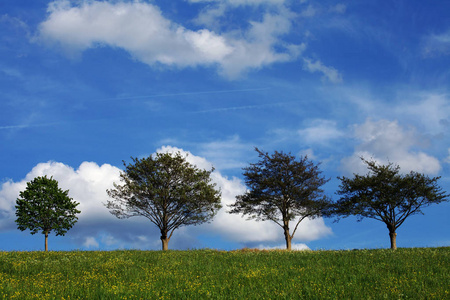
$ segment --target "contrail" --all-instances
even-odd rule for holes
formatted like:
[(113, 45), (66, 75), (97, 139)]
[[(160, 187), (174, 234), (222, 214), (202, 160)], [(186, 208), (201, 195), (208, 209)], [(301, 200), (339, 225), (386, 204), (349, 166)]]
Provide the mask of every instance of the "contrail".
[(197, 111), (191, 112), (194, 113), (202, 113), (219, 112), (223, 112), (236, 110), (255, 109), (263, 108), (268, 107), (273, 107), (282, 105), (287, 104), (298, 102), (299, 101), (291, 101), (287, 102), (271, 103), (266, 104), (254, 105), (241, 106), (229, 107), (213, 109)]
[(43, 127), (59, 125), (67, 125), (81, 123), (91, 122), (95, 122), (104, 120), (108, 120), (106, 119), (96, 119), (92, 120), (88, 120), (70, 121), (55, 122), (49, 123), (32, 124), (28, 124), (10, 125), (0, 126), (0, 130), (17, 129), (21, 129), (39, 127)]
[(254, 89), (244, 89), (226, 90), (210, 91), (188, 92), (179, 93), (165, 94), (150, 95), (144, 96), (123, 97), (115, 98), (102, 99), (98, 101), (122, 100), (130, 100), (137, 99), (154, 98), (163, 97), (182, 96), (193, 95), (212, 94), (230, 93), (239, 92), (246, 92), (261, 91), (271, 89), (269, 88), (258, 88)]
[(26, 124), (14, 125), (0, 126), (0, 130), (13, 129), (20, 129), (34, 127), (41, 127), (59, 125), (63, 123), (56, 122), (54, 123), (34, 124)]

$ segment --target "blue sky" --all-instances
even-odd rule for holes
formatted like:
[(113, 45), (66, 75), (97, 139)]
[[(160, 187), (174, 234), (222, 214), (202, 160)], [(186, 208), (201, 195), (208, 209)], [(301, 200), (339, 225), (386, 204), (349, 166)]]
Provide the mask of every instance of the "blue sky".
[[(214, 179), (222, 191), (224, 205), (232, 203), (236, 195), (244, 191), (242, 168), (258, 159), (254, 146), (269, 152), (276, 150), (306, 156), (320, 164), (324, 175), (332, 179), (325, 187), (327, 194), (335, 198), (340, 176), (366, 172), (358, 156), (371, 157), (382, 163), (390, 161), (399, 164), (403, 171), (415, 170), (433, 176), (441, 176), (440, 185), (450, 192), (450, 22), (448, 1), (189, 0), (165, 1), (93, 1), (1, 0), (0, 8), (0, 250), (39, 250), (43, 248), (43, 237), (16, 230), (14, 211), (15, 200), (28, 181), (42, 175), (54, 176), (71, 197), (81, 203), (79, 222), (63, 237), (50, 237), (49, 246), (52, 250), (137, 248), (142, 249), (160, 249), (159, 235), (152, 223), (142, 217), (118, 221), (103, 205), (107, 198), (106, 191), (117, 179), (124, 160), (130, 162), (129, 156), (143, 157), (159, 151), (181, 151), (189, 154), (190, 161), (204, 168), (215, 166)], [(282, 229), (267, 222), (250, 222), (223, 209), (211, 224), (187, 227), (177, 230), (168, 246), (173, 249), (207, 248), (276, 247), (284, 244)], [(332, 219), (308, 220), (301, 224), (294, 241), (298, 249), (341, 249), (389, 247), (388, 231), (383, 223), (366, 219), (359, 223), (352, 217), (335, 224)], [(423, 209), (425, 214), (412, 216), (398, 229), (398, 247), (450, 246), (449, 222), (450, 202)]]

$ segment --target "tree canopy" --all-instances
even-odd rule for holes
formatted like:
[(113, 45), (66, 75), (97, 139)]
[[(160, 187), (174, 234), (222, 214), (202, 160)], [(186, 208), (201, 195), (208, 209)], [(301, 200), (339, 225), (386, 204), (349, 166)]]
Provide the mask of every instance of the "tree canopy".
[(45, 251), (48, 251), (48, 236), (51, 231), (55, 232), (57, 236), (60, 235), (64, 236), (67, 231), (75, 224), (78, 219), (76, 215), (81, 212), (75, 208), (80, 204), (72, 200), (68, 195), (69, 190), (63, 191), (58, 186), (58, 182), (52, 178), (45, 177), (35, 177), (32, 181), (28, 182), (25, 190), (20, 192), (19, 197), (16, 201), (16, 221), (18, 228), (22, 231), (29, 229), (33, 235), (40, 231), (45, 235)]
[(381, 221), (386, 225), (389, 231), (391, 249), (396, 249), (396, 231), (398, 227), (402, 225), (409, 216), (420, 213), (424, 207), (446, 201), (449, 195), (445, 194), (437, 183), (440, 177), (435, 177), (431, 178), (423, 174), (412, 171), (408, 174), (400, 174), (400, 167), (391, 163), (384, 165), (377, 164), (375, 161), (370, 161), (363, 159), (370, 172), (366, 175), (362, 175), (354, 174), (354, 178), (340, 177), (341, 183), (337, 192), (341, 197), (334, 205), (333, 211), (335, 215), (342, 217), (347, 217), (351, 215), (357, 216), (359, 222), (364, 218), (369, 218)]
[(161, 235), (162, 249), (167, 251), (169, 241), (175, 230), (182, 226), (195, 225), (210, 221), (221, 207), (221, 192), (215, 188), (215, 184), (211, 182), (211, 174), (213, 170), (202, 170), (191, 164), (179, 152), (174, 154), (166, 153), (158, 153), (142, 159), (132, 158), (133, 162), (127, 165), (124, 161), (125, 170), (120, 175), (121, 185), (114, 183), (114, 188), (106, 191), (113, 200), (107, 200), (106, 206), (112, 214), (119, 218), (127, 218), (135, 216), (144, 216), (159, 228)]
[[(306, 156), (298, 159), (293, 155), (275, 151), (272, 155), (255, 148), (260, 158), (257, 163), (251, 163), (249, 167), (244, 168), (244, 176), (248, 191), (244, 194), (236, 197), (236, 202), (232, 204), (230, 213), (241, 213), (249, 216), (249, 219), (264, 220), (271, 220), (283, 228), (287, 249), (291, 250), (291, 242), (300, 223), (306, 218), (316, 218), (330, 205), (330, 199), (325, 196), (321, 188), (328, 180), (321, 176), (319, 166), (310, 161)], [(294, 220), (299, 217), (291, 234), (290, 232), (290, 222)]]

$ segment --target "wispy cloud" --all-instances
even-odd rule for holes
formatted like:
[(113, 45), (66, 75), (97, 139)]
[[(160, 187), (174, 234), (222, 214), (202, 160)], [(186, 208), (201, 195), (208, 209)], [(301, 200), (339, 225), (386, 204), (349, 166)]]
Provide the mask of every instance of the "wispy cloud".
[(450, 54), (450, 29), (445, 32), (438, 34), (432, 34), (427, 36), (423, 39), (424, 41), (423, 52), (425, 56), (430, 56), (439, 54), (443, 55), (447, 55)]
[(253, 105), (239, 106), (227, 107), (212, 109), (196, 111), (192, 112), (193, 113), (203, 113), (222, 112), (227, 112), (239, 110), (257, 109), (261, 109), (269, 107), (275, 107), (293, 103), (296, 103), (300, 101), (289, 101), (287, 102), (281, 102), (273, 103), (261, 104)]
[(72, 121), (51, 122), (47, 123), (31, 123), (12, 125), (6, 125), (0, 126), (0, 130), (8, 130), (33, 128), (46, 127), (50, 127), (66, 125), (85, 123), (97, 122), (101, 121), (108, 120), (107, 118), (103, 118), (99, 119), (84, 120)]
[(311, 122), (311, 126), (299, 130), (298, 132), (302, 138), (306, 143), (313, 144), (326, 144), (331, 141), (344, 137), (344, 132), (338, 129), (336, 121), (328, 120), (318, 119)]
[(153, 98), (183, 96), (199, 95), (210, 94), (223, 94), (230, 93), (247, 92), (251, 92), (262, 91), (270, 89), (271, 88), (251, 88), (249, 89), (237, 89), (225, 90), (207, 91), (187, 92), (173, 93), (161, 94), (141, 96), (118, 97), (114, 98), (101, 99), (100, 101), (123, 100), (147, 99)]
[(59, 122), (55, 122), (53, 123), (32, 124), (26, 124), (12, 125), (8, 125), (0, 126), (0, 130), (19, 129), (23, 129), (37, 127), (44, 127), (51, 126), (60, 125), (63, 123)]
[(325, 66), (319, 59), (314, 62), (310, 59), (305, 58), (303, 59), (304, 63), (303, 69), (308, 71), (312, 73), (318, 72), (324, 74), (323, 79), (327, 79), (331, 82), (334, 83), (339, 83), (343, 82), (343, 79), (341, 74), (334, 68)]

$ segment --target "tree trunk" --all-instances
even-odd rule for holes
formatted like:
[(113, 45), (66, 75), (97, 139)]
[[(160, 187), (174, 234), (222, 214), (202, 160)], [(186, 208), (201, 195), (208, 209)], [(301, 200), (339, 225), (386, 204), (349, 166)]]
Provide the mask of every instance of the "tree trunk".
[(284, 227), (284, 232), (286, 244), (286, 248), (287, 250), (291, 250), (291, 241), (292, 239), (289, 232), (289, 227), (287, 226)]
[(165, 239), (161, 239), (162, 243), (162, 250), (166, 251), (167, 249), (168, 251), (168, 247), (169, 239), (167, 238)]
[(45, 251), (48, 251), (48, 232), (43, 233), (45, 234)]
[(161, 233), (161, 237), (160, 237), (162, 244), (162, 249), (163, 251), (168, 250), (168, 244), (170, 240), (170, 237), (167, 236), (167, 232), (162, 231)]
[(397, 233), (394, 231), (390, 231), (389, 236), (390, 236), (390, 240), (391, 248), (392, 250), (396, 250), (397, 249), (396, 240)]

